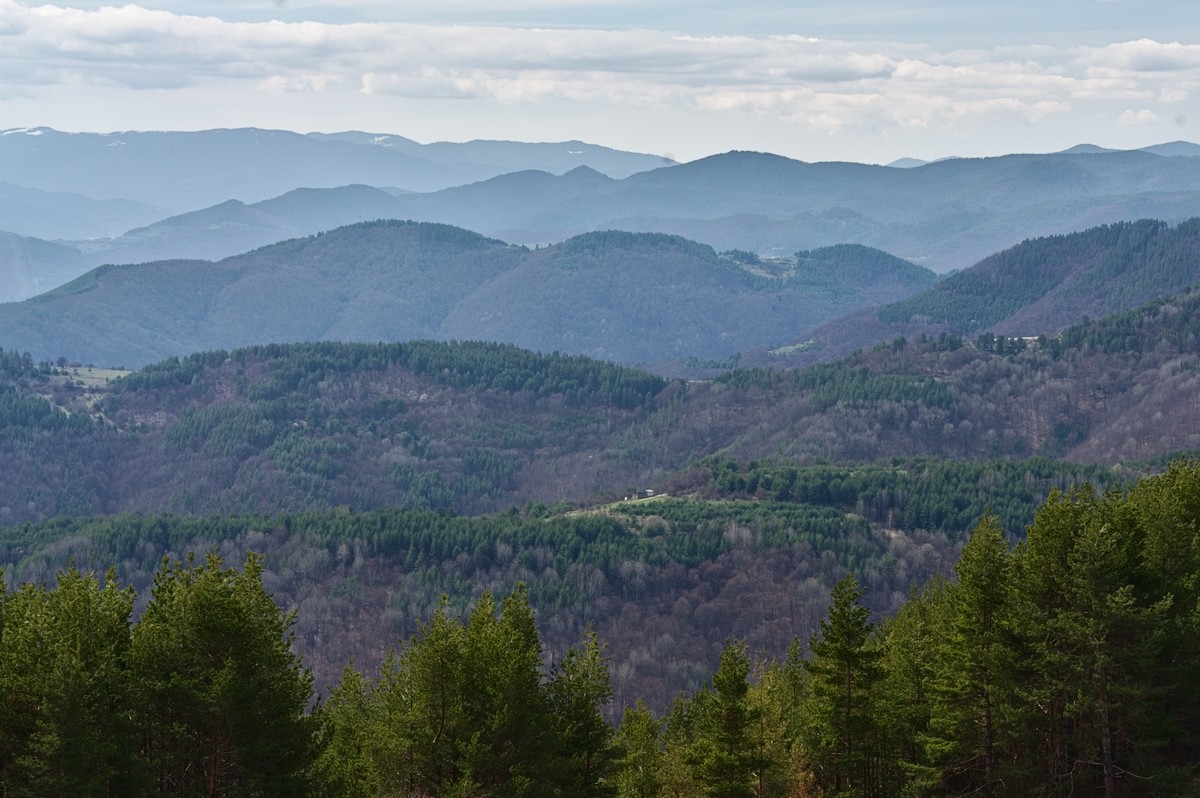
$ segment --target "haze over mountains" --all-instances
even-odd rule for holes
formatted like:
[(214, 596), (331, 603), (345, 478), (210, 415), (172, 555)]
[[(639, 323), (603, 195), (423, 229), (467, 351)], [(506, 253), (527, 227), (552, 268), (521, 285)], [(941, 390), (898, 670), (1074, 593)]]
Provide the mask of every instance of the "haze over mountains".
[(16, 278), (0, 288), (0, 301), (27, 298), (95, 265), (171, 259), (220, 259), (279, 241), (377, 218), (407, 219), (451, 224), (511, 243), (533, 246), (559, 242), (583, 232), (608, 229), (674, 234), (723, 249), (775, 255), (843, 243), (866, 244), (940, 272), (964, 268), (1025, 238), (1074, 231), (1104, 223), (1154, 217), (1172, 223), (1200, 214), (1200, 147), (1182, 141), (1129, 152), (1082, 146), (1062, 153), (944, 160), (905, 169), (846, 163), (807, 163), (762, 153), (732, 152), (683, 164), (571, 142), (552, 144), (489, 142), (417, 144), (401, 137), (356, 133), (305, 136), (279, 131), (242, 130), (190, 133), (64, 134), (42, 128), (1, 134), (0, 230), (66, 245), (52, 254), (38, 242), (23, 241), (0, 252), (0, 268)]
[(771, 352), (747, 353), (742, 365), (793, 367), (846, 355), (854, 350), (900, 336), (949, 334), (969, 338), (982, 333), (1021, 337), (1052, 335), (1086, 318), (1100, 318), (1147, 301), (1168, 297), (1200, 283), (1200, 221), (1193, 219), (1174, 226), (1152, 220), (1107, 225), (1073, 233), (1029, 240), (984, 259), (974, 266), (945, 278), (938, 286), (899, 302), (846, 315), (813, 331), (809, 337)]
[(580, 142), (534, 143), (489, 141), (445, 142), (424, 145), (399, 136), (353, 132), (302, 135), (288, 131), (248, 128), (185, 132), (66, 133), (47, 128), (0, 130), (0, 155), (4, 181), (43, 191), (81, 194), (95, 200), (121, 199), (160, 206), (178, 214), (232, 199), (255, 203), (300, 187), (332, 187), (361, 183), (410, 191), (432, 191), (530, 168), (559, 174), (584, 164), (618, 178), (672, 162), (660, 157), (619, 151)]

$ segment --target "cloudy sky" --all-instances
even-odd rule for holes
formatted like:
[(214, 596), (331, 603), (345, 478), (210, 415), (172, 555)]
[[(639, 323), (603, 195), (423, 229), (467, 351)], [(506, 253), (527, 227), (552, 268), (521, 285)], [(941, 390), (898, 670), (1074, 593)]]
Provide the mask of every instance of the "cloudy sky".
[(1181, 139), (1200, 142), (1200, 18), (1193, 0), (940, 0), (905, 3), (883, 0), (558, 0), (148, 0), (125, 6), (89, 0), (40, 4), (26, 0), (0, 0), (0, 129), (44, 125), (70, 131), (249, 127), (393, 133), (424, 141), (484, 138), (538, 141), (576, 139), (687, 160), (733, 149), (766, 150), (805, 160), (848, 160), (885, 163), (897, 158), (1054, 151), (1084, 142), (1122, 149)]

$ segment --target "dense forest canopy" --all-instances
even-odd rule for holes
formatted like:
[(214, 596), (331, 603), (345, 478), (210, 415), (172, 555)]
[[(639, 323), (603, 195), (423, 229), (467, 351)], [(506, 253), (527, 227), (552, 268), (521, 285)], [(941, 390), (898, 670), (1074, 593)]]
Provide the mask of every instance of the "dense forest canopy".
[(114, 381), (112, 372), (45, 364), (6, 350), (0, 395), (0, 525), (62, 516), (164, 511), (201, 514), (402, 507), (481, 513), (527, 502), (594, 502), (661, 485), (669, 476), (710, 455), (802, 465), (869, 462), (915, 456), (971, 460), (1050, 458), (1131, 470), (1200, 448), (1200, 435), (1189, 424), (1200, 390), (1196, 351), (1200, 295), (1186, 293), (1034, 339), (984, 333), (971, 340), (949, 334), (896, 339), (807, 370), (734, 369), (711, 381), (675, 380), (574, 355), (544, 355), (502, 344), (415, 341), (403, 344), (305, 343), (219, 351), (166, 360)]

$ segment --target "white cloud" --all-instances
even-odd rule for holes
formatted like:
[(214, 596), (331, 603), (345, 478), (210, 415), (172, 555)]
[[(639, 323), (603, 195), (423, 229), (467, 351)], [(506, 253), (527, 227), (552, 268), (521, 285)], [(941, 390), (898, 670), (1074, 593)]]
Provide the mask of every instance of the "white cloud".
[(1161, 117), (1153, 111), (1148, 109), (1143, 109), (1136, 111), (1127, 108), (1118, 118), (1121, 124), (1126, 125), (1138, 125), (1156, 123), (1162, 122)]
[[(0, 1), (0, 92), (49, 103), (84, 83), (115, 92), (174, 88), (183, 103), (191, 89), (252, 107), (256, 98), (289, 96), (296, 103), (328, 102), (342, 108), (364, 98), (393, 101), (460, 100), (524, 109), (560, 103), (685, 113), (740, 115), (751, 120), (773, 120), (821, 134), (859, 133), (883, 136), (905, 131), (945, 131), (959, 137), (1000, 125), (1028, 126), (1081, 111), (1126, 125), (1158, 120), (1153, 111), (1129, 109), (1160, 103), (1187, 105), (1200, 87), (1200, 45), (1142, 39), (1093, 47), (1040, 45), (946, 50), (919, 44), (855, 42), (799, 36), (689, 35), (646, 29), (617, 30), (428, 25), (385, 22), (342, 23), (224, 20), (211, 16), (190, 16), (137, 6), (81, 8)], [(521, 8), (549, 7), (549, 0), (517, 0)], [(623, 5), (631, 0), (611, 0), (598, 5)], [(287, 8), (306, 5), (298, 0), (287, 0)]]
[(1177, 42), (1162, 43), (1147, 39), (1112, 44), (1088, 52), (1083, 60), (1094, 66), (1126, 72), (1186, 72), (1200, 69), (1200, 45), (1190, 45)]

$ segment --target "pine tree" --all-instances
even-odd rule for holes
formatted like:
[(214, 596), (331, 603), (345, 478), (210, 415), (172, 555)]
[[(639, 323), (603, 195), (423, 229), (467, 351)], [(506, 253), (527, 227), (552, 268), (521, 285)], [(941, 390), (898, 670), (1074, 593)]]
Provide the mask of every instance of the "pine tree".
[(377, 714), (372, 723), (373, 748), (379, 772), (389, 774), (384, 780), (385, 788), (403, 794), (444, 795), (453, 789), (466, 788), (473, 783), (474, 774), (463, 768), (473, 737), (467, 710), (472, 697), (464, 691), (463, 670), (466, 666), (467, 628), (444, 601), (430, 622), (422, 624), (400, 653), (389, 657), (383, 668), (372, 706)]
[(754, 795), (752, 775), (760, 769), (761, 763), (753, 748), (752, 729), (757, 713), (749, 702), (749, 662), (744, 642), (728, 640), (723, 648), (718, 669), (713, 676), (711, 698), (706, 703), (698, 752), (698, 775), (705, 794), (714, 798), (750, 798)]
[(381, 788), (371, 752), (372, 744), (383, 730), (373, 723), (375, 713), (369, 708), (374, 693), (361, 674), (348, 665), (341, 680), (318, 710), (314, 719), (316, 756), (308, 770), (306, 781), (314, 798), (359, 798), (381, 794)]
[(948, 581), (936, 576), (919, 591), (914, 591), (896, 615), (886, 621), (882, 627), (883, 655), (880, 663), (885, 675), (878, 709), (881, 722), (889, 731), (897, 758), (897, 770), (893, 775), (894, 792), (899, 792), (899, 785), (907, 784), (912, 789), (934, 793), (941, 781), (940, 770), (933, 766), (926, 753), (926, 741), (929, 734), (935, 665), (934, 657), (930, 656), (945, 635)]
[(568, 650), (561, 663), (556, 666), (547, 687), (554, 733), (555, 761), (551, 776), (554, 791), (559, 795), (602, 798), (616, 794), (614, 779), (618, 752), (613, 743), (613, 730), (601, 713), (601, 708), (610, 701), (612, 690), (607, 664), (603, 648), (594, 632), (589, 632), (582, 645)]
[(879, 730), (875, 724), (874, 687), (883, 678), (880, 666), (881, 651), (871, 645), (870, 638), (875, 625), (868, 622), (869, 611), (858, 602), (865, 592), (852, 574), (848, 574), (833, 587), (829, 618), (820, 622), (820, 632), (809, 640), (812, 657), (806, 664), (810, 675), (810, 693), (805, 741), (811, 765), (819, 786), (835, 795), (875, 796), (880, 793)]
[(1012, 696), (1013, 645), (1008, 623), (1011, 584), (1008, 547), (995, 515), (981, 519), (967, 542), (955, 571), (958, 580), (946, 590), (943, 632), (933, 649), (935, 674), (931, 686), (931, 712), (926, 747), (932, 761), (941, 766), (943, 789), (951, 793), (993, 796), (1000, 780), (998, 759), (1007, 710)]
[(544, 760), (551, 728), (548, 701), (541, 682), (541, 645), (524, 585), (519, 585), (504, 601), (498, 618), (490, 594), (485, 594), (469, 617), (464, 647), (463, 672), (466, 723), (473, 737), (464, 753), (473, 782), (502, 798), (520, 795), (534, 789), (548, 778), (543, 768), (554, 766)]
[(803, 687), (794, 680), (803, 674), (803, 666), (794, 667), (786, 660), (783, 664), (775, 663), (768, 664), (750, 687), (748, 698), (750, 717), (749, 741), (754, 768), (751, 774), (751, 784), (757, 798), (790, 795), (795, 781), (802, 777), (796, 770), (797, 739), (791, 733), (794, 723), (798, 721), (800, 698), (796, 692)]
[(625, 709), (615, 737), (615, 741), (621, 756), (616, 773), (617, 793), (620, 798), (657, 798), (660, 792), (661, 780), (659, 771), (662, 755), (660, 739), (661, 727), (647, 707), (643, 699), (639, 699), (635, 707)]
[(135, 793), (139, 787), (135, 729), (130, 722), (130, 688), (126, 657), (130, 646), (129, 620), (134, 598), (131, 590), (119, 588), (111, 571), (103, 587), (94, 575), (70, 569), (59, 574), (57, 585), (51, 590), (28, 584), (15, 594), (0, 599), (0, 795), (64, 795), (97, 796)]
[(248, 554), (241, 573), (223, 568), (222, 558), (211, 552), (203, 564), (164, 563), (157, 576), (147, 609), (132, 630), (131, 660), (138, 701), (138, 719), (143, 735), (142, 749), (160, 796), (255, 794), (261, 796), (290, 796), (303, 792), (303, 776), (310, 759), (312, 728), (306, 711), (312, 694), (312, 677), (291, 649), (292, 616), (283, 614), (262, 587), (262, 559)]
[(1100, 790), (1111, 798), (1129, 781), (1151, 785), (1163, 780), (1158, 752), (1164, 744), (1160, 734), (1172, 725), (1152, 710), (1161, 703), (1155, 676), (1163, 660), (1173, 597), (1151, 589), (1139, 578), (1142, 543), (1138, 523), (1123, 495), (1116, 493), (1100, 498), (1085, 490), (1069, 496), (1053, 494), (1039, 511), (1026, 540), (1014, 553), (1016, 628), (1021, 631), (1029, 665), (1019, 686), (1026, 706), (1025, 725), (1032, 739), (1026, 748), (1043, 752), (1030, 762), (1032, 779), (1063, 786), (1064, 794), (1073, 785)]
[(706, 688), (700, 690), (691, 697), (681, 694), (675, 700), (663, 720), (663, 749), (660, 761), (659, 774), (662, 798), (693, 798), (703, 793), (703, 788), (696, 765), (698, 761), (697, 742), (703, 735), (707, 706), (711, 700), (711, 692)]

